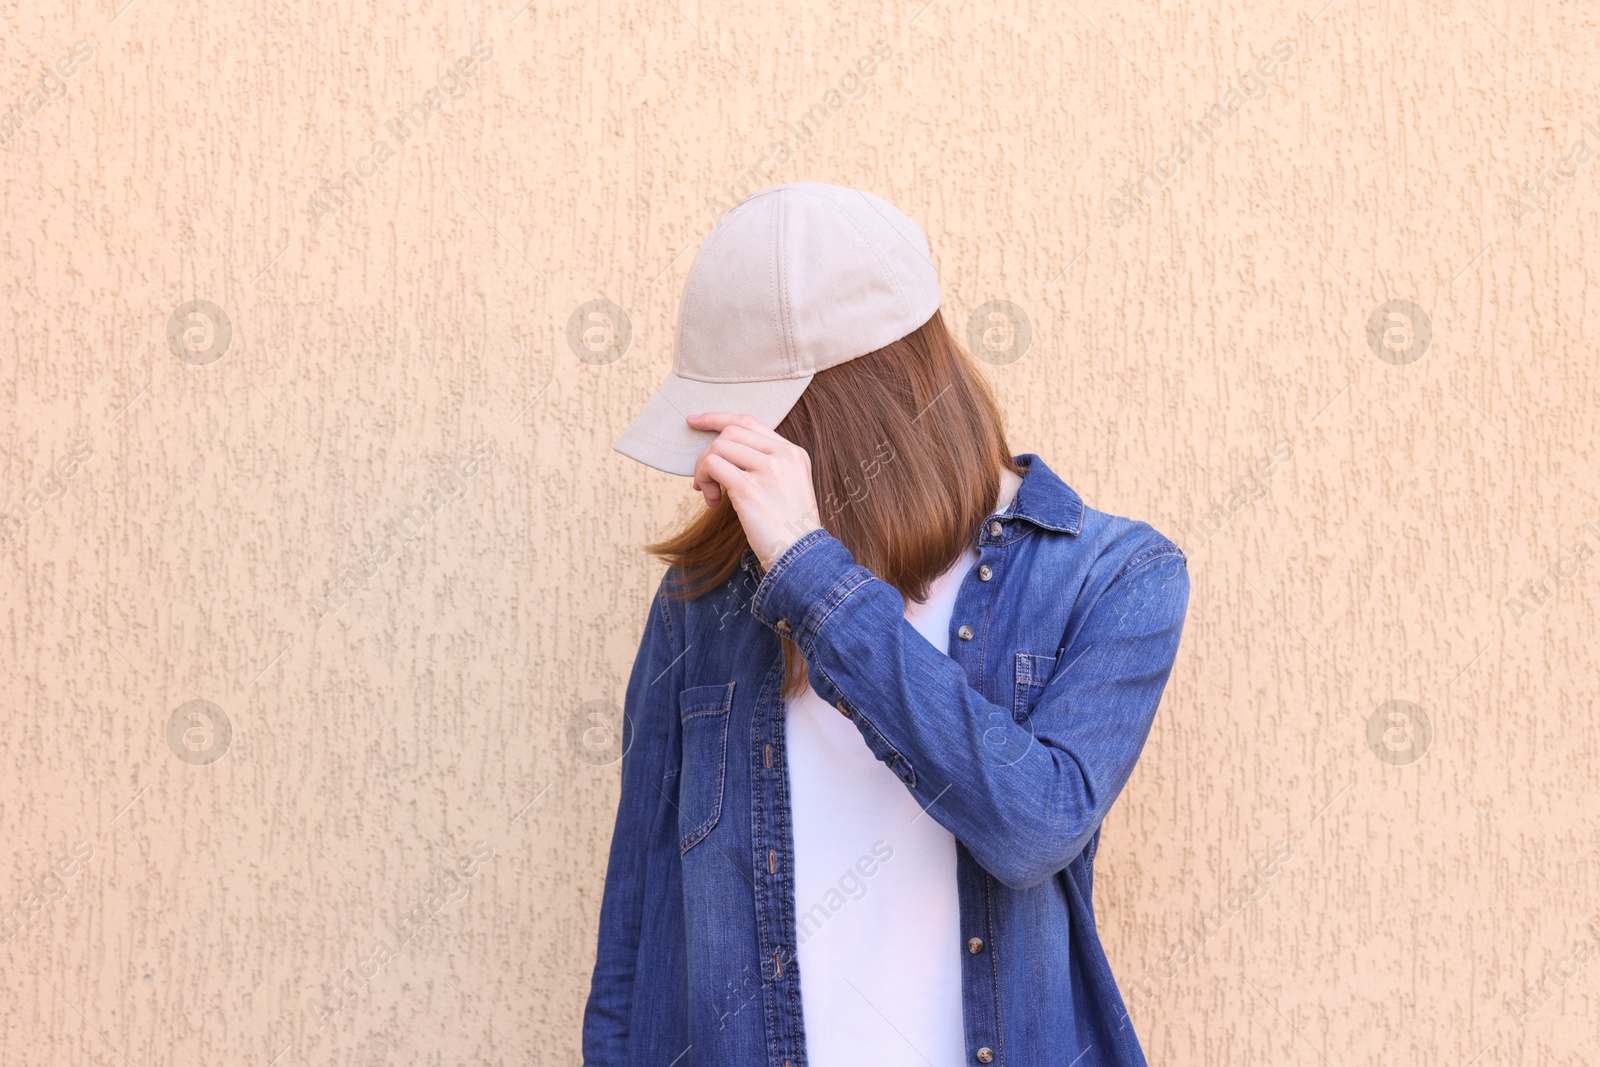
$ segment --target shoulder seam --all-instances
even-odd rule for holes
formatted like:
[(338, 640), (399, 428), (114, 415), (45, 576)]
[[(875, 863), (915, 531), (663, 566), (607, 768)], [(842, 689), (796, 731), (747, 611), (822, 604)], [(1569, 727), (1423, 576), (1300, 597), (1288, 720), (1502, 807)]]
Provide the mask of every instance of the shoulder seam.
[(1127, 560), (1108, 584), (1106, 588), (1110, 588), (1131, 572), (1148, 563), (1162, 558), (1177, 557), (1186, 565), (1187, 557), (1180, 548), (1169, 540), (1163, 538), (1161, 542), (1150, 546), (1137, 552)]

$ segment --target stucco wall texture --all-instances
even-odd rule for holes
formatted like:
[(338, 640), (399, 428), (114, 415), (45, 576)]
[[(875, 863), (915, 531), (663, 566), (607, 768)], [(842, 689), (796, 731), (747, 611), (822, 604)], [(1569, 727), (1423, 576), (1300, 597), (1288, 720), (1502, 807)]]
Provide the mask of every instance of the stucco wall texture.
[(6, 720), (0, 735), (0, 1063), (22, 1065), (575, 1064), (619, 776), (609, 736), (660, 568), (638, 549), (696, 507), (685, 482), (625, 460), (608, 445), (668, 369), (675, 304), (695, 248), (725, 205), (769, 182), (819, 179), (874, 191), (928, 230), (951, 323), (985, 360), (1016, 451), (1037, 451), (1095, 507), (1147, 520), (1185, 547), (1194, 588), (1183, 646), (1141, 765), (1107, 823), (1096, 883), (1101, 932), (1153, 1064), (1563, 1065), (1592, 1062), (1600, 1045), (1600, 737), (1594, 710), (1600, 589), (1595, 270), (1600, 269), (1600, 18), (1591, 4), (1461, 0), (1154, 3), (644, 4), (104, 0), (0, 5), (0, 289), (8, 319), (0, 384), (0, 616)]

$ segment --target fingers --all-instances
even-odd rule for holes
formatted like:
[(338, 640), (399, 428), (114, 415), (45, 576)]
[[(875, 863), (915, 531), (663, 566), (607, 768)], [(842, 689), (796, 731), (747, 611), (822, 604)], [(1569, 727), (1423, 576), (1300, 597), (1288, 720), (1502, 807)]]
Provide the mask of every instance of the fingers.
[(780, 444), (784, 443), (784, 439), (775, 435), (769, 436), (739, 424), (730, 424), (721, 430), (719, 436), (721, 440), (734, 441), (762, 453), (771, 454)]
[(729, 427), (736, 427), (774, 443), (787, 443), (783, 437), (754, 417), (747, 414), (723, 412), (705, 412), (687, 415), (687, 420), (690, 426), (697, 429), (721, 433)]
[(720, 504), (723, 486), (747, 477), (745, 473), (724, 457), (709, 452), (703, 454), (696, 467), (696, 486), (704, 493), (708, 507), (714, 507)]
[[(701, 413), (688, 416), (686, 421), (700, 429), (713, 430), (719, 435), (701, 454), (695, 463), (693, 489), (703, 493), (707, 507), (716, 507), (720, 502), (726, 483), (757, 467), (779, 447), (788, 443), (785, 439), (769, 430), (753, 416), (728, 413)], [(717, 478), (707, 460), (715, 455), (727, 465), (717, 468), (725, 477)]]
[[(702, 452), (695, 465), (695, 488), (706, 493), (708, 506), (715, 506), (722, 489), (736, 490), (739, 481), (748, 477), (747, 472), (765, 460), (768, 454), (736, 441), (719, 436)], [(713, 469), (709, 462), (713, 458), (721, 460), (726, 466)], [(720, 478), (716, 471), (722, 471)]]
[(708, 479), (703, 482), (697, 475), (692, 482), (692, 490), (703, 495), (706, 508), (714, 508), (720, 499), (720, 487)]
[(758, 468), (770, 453), (729, 438), (724, 434), (712, 442), (708, 447), (706, 452), (722, 456), (742, 471), (751, 471)]

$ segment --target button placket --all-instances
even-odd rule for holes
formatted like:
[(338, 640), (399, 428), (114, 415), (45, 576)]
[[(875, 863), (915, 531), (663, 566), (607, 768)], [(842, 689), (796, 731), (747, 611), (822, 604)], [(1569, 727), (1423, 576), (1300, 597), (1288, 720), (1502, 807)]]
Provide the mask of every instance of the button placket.
[(795, 913), (790, 881), (793, 864), (791, 812), (782, 801), (785, 772), (784, 702), (781, 693), (784, 660), (775, 652), (757, 707), (754, 729), (756, 745), (750, 749), (755, 806), (772, 812), (772, 818), (757, 820), (752, 832), (753, 890), (757, 919), (757, 940), (762, 956), (759, 987), (750, 997), (759, 999), (768, 1012), (776, 1012), (776, 1026), (771, 1035), (771, 1051), (792, 1061), (802, 1041), (797, 1032), (799, 1015), (782, 1010), (783, 1004), (798, 1008), (795, 965)]
[[(997, 543), (1006, 533), (1005, 525), (999, 518), (991, 518), (983, 528), (987, 536), (979, 547), (980, 554), (995, 563), (981, 562), (973, 569), (979, 583), (989, 583), (993, 580), (999, 557), (1005, 549)], [(987, 947), (985, 939), (978, 936), (969, 936), (965, 941), (965, 950), (969, 956), (976, 957), (982, 955)], [(985, 1065), (994, 1063), (996, 1056), (994, 1049), (988, 1046), (981, 1046), (971, 1053), (976, 1063)], [(964, 623), (956, 629), (955, 635), (961, 642), (972, 642), (976, 636), (975, 626)], [(981, 966), (975, 958), (971, 963), (971, 967)], [(984, 598), (992, 597), (993, 593), (985, 590)], [(969, 971), (970, 967), (964, 966), (963, 971)], [(970, 606), (965, 610), (975, 610)]]

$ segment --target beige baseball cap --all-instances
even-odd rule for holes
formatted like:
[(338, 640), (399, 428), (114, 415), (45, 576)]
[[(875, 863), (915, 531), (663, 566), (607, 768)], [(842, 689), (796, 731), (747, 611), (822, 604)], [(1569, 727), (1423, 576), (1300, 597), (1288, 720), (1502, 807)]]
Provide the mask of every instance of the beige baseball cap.
[(941, 302), (938, 278), (923, 230), (897, 208), (869, 192), (818, 182), (797, 182), (768, 187), (743, 199), (721, 217), (695, 254), (679, 307), (672, 368), (661, 386), (612, 445), (617, 452), (669, 473), (692, 476), (696, 459), (716, 435), (687, 426), (687, 414), (726, 410), (751, 415), (775, 427), (796, 403), (816, 372), (867, 354), (915, 331), (932, 317)]

